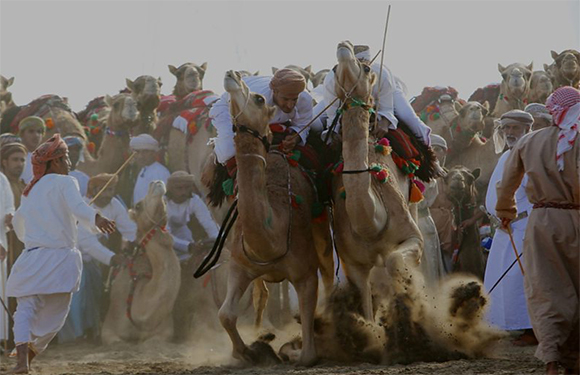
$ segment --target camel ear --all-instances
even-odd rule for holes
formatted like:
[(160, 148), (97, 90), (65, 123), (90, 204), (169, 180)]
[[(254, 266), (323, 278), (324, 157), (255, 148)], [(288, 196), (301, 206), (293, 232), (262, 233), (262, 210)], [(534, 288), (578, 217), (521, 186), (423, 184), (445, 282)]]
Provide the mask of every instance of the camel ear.
[(127, 78), (126, 79), (126, 83), (127, 87), (131, 92), (135, 92), (134, 87), (134, 82), (131, 80)]
[(505, 71), (505, 67), (503, 65), (499, 64), (497, 64), (497, 71), (498, 69), (500, 73), (503, 73)]
[(554, 60), (556, 60), (558, 58), (559, 54), (556, 52), (552, 50), (551, 51), (551, 55)]
[(260, 74), (259, 70), (257, 71), (252, 75), (256, 76), (259, 76), (259, 72)]
[(6, 88), (12, 85), (14, 81), (14, 77), (11, 77), (11, 78), (7, 80), (5, 87)]
[(544, 70), (546, 73), (550, 73), (550, 68), (548, 64), (544, 63), (543, 66)]
[(533, 71), (533, 62), (532, 62), (527, 66), (528, 70)]
[(105, 94), (104, 100), (106, 104), (110, 107), (112, 107), (113, 102), (113, 98), (107, 94), (106, 96)]
[(303, 69), (310, 74), (309, 75), (313, 74), (312, 73), (312, 69), (311, 65), (308, 66)]
[(484, 108), (483, 115), (484, 117), (488, 115), (489, 113), (490, 106), (488, 101), (486, 101), (482, 104), (483, 110)]
[(177, 76), (177, 70), (178, 70), (175, 66), (171, 65), (168, 65), (169, 71), (175, 76)]
[(278, 68), (274, 67), (272, 67), (272, 74), (275, 74), (277, 72)]
[(473, 170), (472, 173), (471, 173), (474, 178), (474, 180), (476, 180), (480, 177), (481, 171), (481, 169), (479, 168), (477, 168)]
[(158, 77), (157, 82), (160, 88), (161, 86), (162, 88), (162, 81), (161, 77)]
[(207, 62), (205, 62), (200, 66), (199, 66), (203, 71), (204, 74), (207, 69)]

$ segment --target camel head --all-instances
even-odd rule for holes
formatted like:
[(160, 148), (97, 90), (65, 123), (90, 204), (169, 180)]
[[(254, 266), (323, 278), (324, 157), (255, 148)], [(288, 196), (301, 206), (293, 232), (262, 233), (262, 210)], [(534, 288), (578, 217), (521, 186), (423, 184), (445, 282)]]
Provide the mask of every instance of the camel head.
[(354, 48), (351, 42), (347, 41), (343, 41), (338, 44), (337, 49), (337, 56), (338, 64), (335, 68), (335, 91), (342, 102), (345, 101), (347, 94), (362, 101), (368, 102), (372, 93), (372, 87), (375, 82), (376, 76), (368, 64), (360, 61), (355, 57)]
[(526, 65), (519, 63), (514, 63), (504, 67), (500, 64), (498, 64), (498, 69), (503, 78), (501, 85), (504, 94), (511, 98), (526, 99), (526, 97), (529, 92), (530, 83), (533, 67), (533, 63)]
[(148, 192), (145, 198), (136, 204), (134, 208), (129, 211), (130, 218), (137, 224), (138, 232), (144, 234), (156, 226), (164, 226), (167, 222), (167, 217), (166, 204), (163, 198), (166, 192), (165, 184), (160, 180), (150, 182)]
[(458, 122), (462, 130), (467, 130), (470, 134), (481, 133), (484, 129), (484, 119), (489, 113), (489, 104), (486, 100), (483, 104), (475, 101), (472, 101), (462, 105), (458, 101), (455, 106), (459, 109)]
[(275, 115), (276, 107), (267, 105), (266, 100), (263, 95), (251, 92), (243, 80), (239, 72), (231, 70), (225, 73), (224, 84), (224, 89), (230, 94), (230, 111), (234, 125), (241, 124), (256, 131), (262, 135), (268, 134), (269, 130), (268, 124), (270, 119)]
[(203, 89), (203, 80), (207, 67), (207, 63), (205, 62), (200, 66), (193, 63), (184, 63), (178, 68), (172, 65), (168, 65), (170, 72), (178, 79), (174, 87), (173, 94), (179, 98), (182, 98), (188, 95), (189, 93)]
[(241, 77), (259, 76), (259, 71), (254, 72), (256, 73), (251, 73), (250, 71), (242, 70), (237, 71), (240, 73)]
[(475, 186), (475, 182), (480, 175), (481, 171), (478, 167), (472, 171), (462, 166), (455, 166), (449, 170), (447, 175), (444, 180), (447, 194), (450, 198), (456, 202), (463, 203), (469, 202), (476, 197), (477, 193)]
[[(296, 65), (286, 65), (285, 68), (294, 70), (304, 76), (307, 85), (309, 80), (311, 80), (313, 74), (311, 65), (308, 66), (304, 68), (301, 67)], [(272, 67), (272, 74), (275, 74), (279, 69), (275, 67)]]
[(312, 84), (314, 88), (318, 86), (323, 83), (325, 78), (329, 71), (329, 69), (323, 69), (312, 75), (311, 80)]
[(112, 97), (108, 95), (105, 96), (105, 102), (111, 108), (108, 117), (107, 126), (113, 130), (124, 130), (128, 132), (136, 125), (138, 124), (139, 117), (139, 113), (137, 101), (133, 98), (131, 94), (121, 93)]
[(537, 98), (543, 98), (542, 105), (547, 98), (554, 90), (554, 86), (552, 82), (552, 76), (548, 72), (544, 71), (534, 71), (531, 78), (530, 85), (530, 98), (534, 99)]
[(7, 79), (4, 76), (0, 75), (0, 102), (4, 104), (8, 104), (12, 99), (12, 94), (8, 91), (8, 87), (12, 85), (14, 81), (14, 77)]
[(126, 80), (127, 88), (130, 90), (133, 97), (137, 102), (138, 108), (141, 112), (151, 112), (155, 111), (159, 104), (161, 95), (161, 87), (162, 85), (161, 78), (155, 78), (144, 74), (133, 81), (127, 78)]
[(580, 79), (580, 52), (572, 49), (563, 51), (559, 54), (552, 50), (551, 53), (556, 65), (556, 69), (563, 78), (571, 82)]

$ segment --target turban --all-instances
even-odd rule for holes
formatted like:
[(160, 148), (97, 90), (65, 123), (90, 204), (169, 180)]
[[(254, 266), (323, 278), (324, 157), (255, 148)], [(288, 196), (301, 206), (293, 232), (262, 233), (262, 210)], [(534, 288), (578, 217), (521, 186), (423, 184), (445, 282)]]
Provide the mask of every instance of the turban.
[(187, 184), (194, 185), (194, 176), (184, 171), (177, 171), (173, 173), (172, 173), (168, 179), (167, 183), (168, 189), (172, 186), (177, 184), (179, 185), (183, 184)]
[(447, 143), (445, 139), (442, 137), (436, 134), (431, 133), (430, 135), (431, 141), (431, 146), (438, 146), (444, 148), (446, 151), (448, 148)]
[(44, 132), (46, 129), (45, 123), (43, 119), (39, 117), (35, 116), (30, 116), (21, 120), (18, 126), (18, 129), (20, 134), (25, 130), (29, 128), (37, 127), (41, 128)]
[(28, 194), (33, 187), (47, 172), (47, 165), (48, 161), (54, 160), (62, 157), (66, 155), (68, 151), (68, 147), (58, 133), (40, 145), (32, 154), (32, 159), (31, 157), (33, 172), (33, 179), (26, 187), (23, 192), (23, 196), (28, 196)]
[(290, 95), (299, 94), (306, 89), (306, 83), (305, 79), (303, 75), (291, 69), (285, 68), (277, 71), (272, 78), (270, 82), (270, 89), (278, 91)]
[(15, 143), (8, 143), (3, 145), (0, 149), (0, 160), (4, 160), (8, 159), (11, 155), (17, 152), (21, 152), (25, 154), (25, 155), (29, 152), (23, 144), (14, 142)]
[(533, 118), (531, 114), (527, 112), (519, 110), (512, 110), (505, 113), (501, 116), (499, 121), (501, 125), (518, 124), (524, 125), (530, 127), (533, 122)]
[(369, 46), (363, 45), (355, 45), (354, 48), (355, 57), (360, 60), (371, 61), (370, 49)]
[(552, 121), (552, 117), (549, 111), (545, 105), (538, 103), (531, 103), (526, 106), (524, 110), (526, 111), (524, 112), (530, 113), (533, 117), (537, 117), (545, 119), (551, 122)]
[(557, 166), (561, 172), (564, 168), (563, 154), (568, 151), (571, 150), (577, 138), (580, 124), (580, 91), (570, 86), (566, 86), (558, 89), (547, 98), (546, 105), (552, 116), (554, 125), (560, 129), (559, 131), (556, 155)]
[(11, 133), (5, 133), (0, 135), (0, 147), (1, 147), (6, 144), (13, 143), (22, 143), (22, 141), (20, 137)]
[(158, 141), (149, 134), (141, 134), (131, 138), (130, 143), (130, 148), (135, 151), (143, 150), (158, 151), (159, 147)]
[(118, 176), (116, 175), (105, 173), (101, 173), (90, 178), (88, 184), (87, 192), (92, 195), (92, 192), (96, 189), (102, 189), (106, 185), (109, 180), (113, 179), (111, 182), (110, 187), (115, 187), (118, 182)]

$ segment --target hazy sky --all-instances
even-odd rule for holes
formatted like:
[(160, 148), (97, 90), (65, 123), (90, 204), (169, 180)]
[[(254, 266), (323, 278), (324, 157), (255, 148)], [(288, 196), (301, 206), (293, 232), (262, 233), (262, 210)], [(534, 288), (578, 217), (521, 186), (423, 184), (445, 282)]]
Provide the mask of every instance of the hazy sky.
[(543, 63), (552, 63), (550, 50), (580, 49), (580, 1), (388, 1), (375, 2), (353, 1), (54, 1), (0, 0), (0, 74), (16, 79), (11, 91), (17, 104), (24, 104), (43, 94), (52, 93), (68, 97), (74, 110), (80, 110), (95, 96), (116, 93), (125, 86), (125, 79), (145, 74), (162, 77), (164, 95), (171, 92), (175, 79), (168, 71), (167, 64), (178, 66), (184, 62), (209, 63), (203, 87), (221, 93), (224, 71), (231, 69), (259, 70), (263, 75), (270, 75), (272, 66), (282, 67), (288, 64), (311, 65), (315, 71), (335, 65), (336, 44), (347, 38), (356, 44), (369, 44), (373, 52), (380, 49), (388, 4), (392, 4), (385, 59), (386, 65), (407, 84), (410, 96), (418, 94), (424, 86), (449, 85), (458, 89), (461, 97), (466, 98), (478, 87), (500, 81), (497, 64), (507, 65), (514, 62), (533, 63), (535, 70), (542, 69)]

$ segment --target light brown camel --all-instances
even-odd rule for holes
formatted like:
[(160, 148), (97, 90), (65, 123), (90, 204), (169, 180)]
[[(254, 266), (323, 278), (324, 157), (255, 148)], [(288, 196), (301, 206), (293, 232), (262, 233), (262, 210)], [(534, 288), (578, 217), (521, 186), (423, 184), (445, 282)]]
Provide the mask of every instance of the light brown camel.
[(139, 113), (139, 123), (135, 128), (132, 135), (134, 136), (144, 133), (151, 134), (156, 126), (158, 120), (157, 115), (157, 108), (160, 102), (162, 84), (161, 79), (146, 75), (142, 75), (133, 81), (129, 79), (126, 79), (126, 84), (136, 102), (137, 102)]
[[(130, 211), (131, 218), (136, 222), (138, 243), (133, 259), (128, 258), (117, 274), (112, 284), (110, 305), (103, 325), (102, 334), (103, 343), (107, 345), (120, 341), (142, 341), (155, 336), (170, 339), (173, 329), (172, 312), (180, 286), (180, 268), (179, 261), (173, 250), (173, 241), (171, 235), (163, 229), (167, 220), (165, 203), (163, 197), (166, 191), (163, 182), (155, 181), (150, 184), (147, 196)], [(132, 304), (128, 303), (128, 297), (132, 297)], [(126, 313), (130, 313), (131, 321)], [(136, 275), (132, 280), (131, 274)]]
[(528, 103), (538, 103), (545, 104), (546, 100), (550, 94), (554, 91), (554, 88), (550, 74), (545, 71), (534, 71), (531, 78), (530, 87), (530, 93), (528, 99)]
[[(402, 276), (411, 267), (417, 266), (422, 256), (423, 242), (421, 234), (408, 205), (410, 180), (396, 166), (390, 155), (375, 152), (375, 139), (369, 136), (369, 109), (358, 105), (353, 105), (353, 100), (371, 105), (371, 90), (376, 78), (369, 66), (358, 61), (355, 57), (352, 44), (348, 42), (340, 42), (337, 49), (338, 64), (335, 73), (337, 86), (335, 89), (341, 101), (349, 107), (342, 116), (342, 156), (344, 160), (344, 171), (333, 180), (334, 212), (334, 227), (338, 252), (347, 277), (360, 291), (364, 318), (373, 321), (373, 310), (369, 277), (372, 267), (385, 267), (392, 278)], [(383, 184), (365, 170), (375, 163), (386, 169), (388, 177)], [(360, 171), (360, 173), (344, 173), (348, 171)], [(343, 188), (346, 196), (342, 197)]]
[(110, 109), (106, 122), (103, 139), (97, 155), (96, 159), (89, 158), (85, 157), (85, 162), (79, 164), (78, 169), (86, 173), (91, 176), (101, 173), (115, 173), (122, 164), (130, 152), (129, 145), (131, 131), (138, 123), (139, 117), (139, 113), (136, 102), (130, 94), (118, 94), (112, 97), (106, 95), (104, 101)]
[(572, 86), (576, 88), (580, 88), (580, 51), (569, 49), (559, 53), (551, 50), (551, 54), (555, 65), (553, 72), (554, 84), (554, 89), (564, 86)]
[(500, 93), (493, 112), (493, 117), (498, 118), (505, 113), (511, 110), (516, 109), (523, 110), (528, 102), (528, 98), (530, 91), (530, 84), (533, 67), (533, 63), (526, 65), (519, 63), (514, 63), (504, 67), (498, 63), (498, 69), (503, 78), (500, 87)]
[[(238, 128), (234, 140), (236, 148), (238, 199), (238, 217), (232, 243), (232, 255), (229, 264), (228, 286), (226, 298), (219, 312), (220, 321), (232, 340), (234, 357), (252, 362), (259, 360), (242, 339), (236, 327), (238, 302), (251, 282), (257, 278), (272, 282), (280, 282), (287, 278), (297, 290), (304, 343), (299, 363), (303, 365), (313, 365), (317, 358), (314, 345), (313, 322), (317, 299), (318, 280), (317, 275), (318, 261), (312, 235), (311, 216), (311, 206), (314, 200), (314, 189), (297, 167), (291, 166), (282, 154), (267, 151), (263, 141), (270, 135), (268, 124), (276, 109), (267, 105), (262, 95), (251, 93), (237, 72), (230, 71), (225, 74), (224, 88), (230, 95), (230, 109), (234, 123)], [(290, 203), (299, 195), (304, 200), (295, 207)]]
[(0, 76), (0, 116), (6, 110), (16, 105), (14, 104), (12, 97), (12, 93), (8, 91), (8, 87), (10, 87), (14, 82), (14, 76), (8, 79), (1, 75)]
[(313, 88), (315, 88), (324, 82), (324, 80), (326, 76), (330, 70), (328, 69), (323, 69), (311, 75), (311, 80)]
[(178, 100), (183, 98), (193, 91), (202, 90), (203, 84), (203, 80), (207, 67), (207, 62), (205, 62), (201, 65), (197, 65), (193, 63), (184, 63), (178, 68), (172, 65), (168, 65), (169, 71), (175, 76), (177, 80), (172, 93)]

